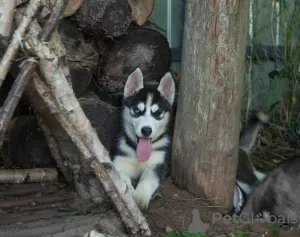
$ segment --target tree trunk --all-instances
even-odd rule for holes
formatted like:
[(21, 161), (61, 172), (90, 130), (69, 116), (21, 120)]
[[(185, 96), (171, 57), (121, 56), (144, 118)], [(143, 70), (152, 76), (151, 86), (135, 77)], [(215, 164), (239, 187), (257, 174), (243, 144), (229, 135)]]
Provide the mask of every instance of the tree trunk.
[(185, 188), (198, 197), (204, 196), (210, 200), (212, 205), (225, 207), (228, 211), (232, 205), (234, 182), (236, 177), (238, 142), (243, 80), (249, 5), (249, 0), (239, 0), (233, 1), (217, 0), (213, 1), (209, 0), (200, 1), (196, 0), (187, 0), (185, 26), (183, 40), (182, 76), (179, 91), (177, 115), (175, 125), (173, 152), (172, 177), (175, 184), (180, 188)]

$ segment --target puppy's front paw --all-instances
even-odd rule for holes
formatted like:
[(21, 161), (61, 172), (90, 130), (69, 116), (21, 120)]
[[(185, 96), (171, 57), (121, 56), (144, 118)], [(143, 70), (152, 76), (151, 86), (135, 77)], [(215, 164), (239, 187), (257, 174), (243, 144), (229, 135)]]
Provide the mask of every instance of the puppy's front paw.
[(125, 183), (127, 187), (127, 188), (125, 192), (129, 192), (132, 196), (134, 192), (134, 189), (132, 185), (131, 180), (128, 176), (122, 173), (120, 173), (120, 176), (121, 178)]
[(141, 189), (143, 188), (138, 188), (134, 191), (133, 196), (133, 197), (135, 201), (141, 210), (143, 210), (147, 209), (151, 198), (151, 195), (148, 194), (146, 190)]

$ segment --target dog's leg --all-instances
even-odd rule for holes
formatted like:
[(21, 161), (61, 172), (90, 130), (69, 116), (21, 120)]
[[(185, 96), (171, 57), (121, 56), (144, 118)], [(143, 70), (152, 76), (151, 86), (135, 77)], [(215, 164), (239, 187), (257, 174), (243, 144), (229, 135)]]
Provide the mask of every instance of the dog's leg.
[(155, 167), (150, 167), (144, 170), (144, 171), (141, 176), (138, 184), (134, 192), (134, 198), (141, 210), (147, 209), (148, 206), (152, 196), (159, 186), (161, 181), (156, 171), (156, 167), (154, 166)]
[(118, 156), (114, 159), (113, 164), (115, 168), (118, 172), (120, 176), (124, 181), (126, 184), (128, 188), (130, 193), (133, 194), (134, 190), (131, 180), (132, 179), (136, 176), (136, 171), (135, 167), (130, 160), (130, 159)]

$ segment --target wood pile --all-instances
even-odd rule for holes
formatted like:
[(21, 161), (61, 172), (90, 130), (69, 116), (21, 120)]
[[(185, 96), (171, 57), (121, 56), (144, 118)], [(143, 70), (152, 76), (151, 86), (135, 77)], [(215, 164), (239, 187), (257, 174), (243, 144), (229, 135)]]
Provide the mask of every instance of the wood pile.
[[(11, 0), (14, 4), (8, 4), (0, 0), (0, 12), (11, 13), (0, 15), (0, 52), (1, 56), (0, 71), (0, 152), (2, 169), (9, 169), (1, 183), (26, 183), (44, 182), (43, 176), (35, 176), (34, 182), (30, 179), (34, 168), (57, 168), (57, 172), (81, 199), (100, 204), (106, 202), (110, 196), (128, 231), (135, 234), (149, 235), (151, 232), (145, 219), (132, 199), (124, 189), (124, 185), (111, 165), (109, 155), (115, 137), (119, 127), (121, 102), (124, 84), (129, 74), (138, 66), (142, 69), (145, 81), (159, 80), (171, 67), (172, 56), (167, 40), (163, 35), (149, 26), (148, 21), (154, 7), (154, 0), (143, 1), (138, 0)], [(48, 182), (57, 182), (58, 176), (53, 174)], [(18, 179), (13, 170), (20, 170), (22, 179)], [(33, 200), (29, 199), (24, 205)]]

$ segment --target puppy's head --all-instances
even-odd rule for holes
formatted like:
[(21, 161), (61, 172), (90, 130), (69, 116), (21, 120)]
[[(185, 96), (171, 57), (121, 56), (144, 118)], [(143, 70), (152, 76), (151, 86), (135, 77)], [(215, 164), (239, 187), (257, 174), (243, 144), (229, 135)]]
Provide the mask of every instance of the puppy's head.
[[(166, 73), (162, 78), (157, 88), (149, 87), (145, 86), (143, 82), (143, 75), (140, 68), (136, 68), (129, 76), (125, 85), (124, 92), (124, 109), (123, 114), (125, 131), (127, 135), (137, 146), (137, 152), (140, 160), (147, 161), (149, 153), (152, 148), (152, 143), (156, 141), (166, 131), (170, 117), (175, 94), (175, 84), (170, 72)], [(148, 154), (148, 155), (140, 155), (142, 154)]]

